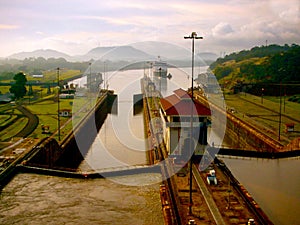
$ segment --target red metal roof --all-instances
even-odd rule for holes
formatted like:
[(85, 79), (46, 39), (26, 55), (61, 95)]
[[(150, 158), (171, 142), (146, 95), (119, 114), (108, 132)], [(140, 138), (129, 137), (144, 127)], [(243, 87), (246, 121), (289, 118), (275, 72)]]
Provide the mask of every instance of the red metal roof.
[(186, 91), (180, 88), (181, 89), (178, 89), (174, 91), (175, 95), (176, 95), (181, 99), (190, 99), (191, 97)]
[(162, 107), (166, 114), (167, 115), (191, 115), (191, 111), (193, 110), (193, 115), (204, 116), (210, 116), (211, 114), (210, 109), (207, 108), (207, 107), (200, 103), (195, 101), (194, 101), (193, 105), (191, 99), (187, 92), (181, 89), (179, 89), (173, 92), (176, 93), (168, 97), (160, 99)]
[(293, 123), (286, 123), (285, 126), (288, 127), (294, 127), (296, 125)]
[(175, 105), (180, 102), (180, 99), (174, 94), (165, 98), (160, 99), (162, 105), (165, 111), (166, 110), (167, 110)]

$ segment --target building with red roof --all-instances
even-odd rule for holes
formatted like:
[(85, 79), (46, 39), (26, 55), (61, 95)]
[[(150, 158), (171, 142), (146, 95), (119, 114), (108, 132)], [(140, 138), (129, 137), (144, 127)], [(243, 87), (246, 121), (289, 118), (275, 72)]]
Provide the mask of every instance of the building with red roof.
[[(187, 154), (188, 151), (190, 151), (190, 143), (191, 131), (193, 138), (192, 144), (194, 150), (196, 154), (201, 154), (207, 144), (207, 126), (211, 113), (210, 109), (205, 106), (197, 101), (192, 101), (191, 95), (182, 89), (178, 89), (174, 91), (174, 94), (160, 99), (161, 107), (161, 117), (163, 118), (164, 124), (163, 128), (164, 130), (164, 137), (166, 144), (167, 149), (170, 154), (179, 155)], [(193, 122), (190, 120), (193, 119)]]

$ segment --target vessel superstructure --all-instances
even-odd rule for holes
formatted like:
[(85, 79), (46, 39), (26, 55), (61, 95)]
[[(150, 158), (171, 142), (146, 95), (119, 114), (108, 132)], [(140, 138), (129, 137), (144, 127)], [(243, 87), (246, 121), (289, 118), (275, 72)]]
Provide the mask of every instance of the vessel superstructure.
[(163, 62), (159, 56), (158, 59), (158, 60), (153, 62), (153, 68), (152, 66), (153, 75), (157, 77), (161, 77), (165, 78), (167, 77), (167, 73), (168, 69), (167, 64), (164, 60)]

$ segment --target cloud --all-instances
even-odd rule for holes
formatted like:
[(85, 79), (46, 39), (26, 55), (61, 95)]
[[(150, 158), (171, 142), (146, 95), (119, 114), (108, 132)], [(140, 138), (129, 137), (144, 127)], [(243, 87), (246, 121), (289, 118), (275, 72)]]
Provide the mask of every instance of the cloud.
[(272, 17), (267, 20), (255, 20), (249, 23), (239, 26), (235, 26), (235, 28), (231, 33), (229, 28), (225, 25), (221, 26), (216, 25), (211, 32), (207, 34), (204, 38), (204, 45), (209, 47), (208, 51), (214, 51), (217, 53), (222, 51), (226, 51), (227, 53), (235, 51), (239, 51), (243, 49), (249, 49), (255, 46), (260, 46), (265, 44), (267, 39), (269, 44), (290, 44), (294, 43), (299, 44), (300, 36), (300, 31), (297, 26), (291, 24), (287, 24), (283, 21), (279, 20), (272, 20)]
[(232, 33), (233, 33), (233, 29), (232, 29), (231, 25), (225, 22), (221, 22), (216, 25), (216, 26), (212, 28), (212, 35), (215, 36), (222, 35), (226, 35)]
[(269, 2), (269, 6), (273, 13), (278, 16), (278, 18), (284, 22), (288, 23), (299, 24), (300, 22), (300, 1), (298, 0), (290, 0), (286, 1), (276, 0), (270, 0)]
[(279, 15), (279, 17), (283, 20), (287, 22), (294, 23), (295, 23), (295, 24), (300, 22), (300, 12), (299, 7), (297, 8), (291, 8), (281, 12)]
[(4, 24), (0, 24), (0, 30), (10, 30), (19, 28), (19, 26), (15, 25)]
[[(79, 54), (87, 52), (92, 47), (110, 45), (124, 45), (141, 41), (164, 41), (190, 48), (190, 43), (182, 38), (194, 31), (205, 38), (201, 41), (201, 49), (208, 51), (235, 51), (261, 44), (267, 39), (269, 43), (297, 43), (300, 39), (300, 29), (299, 0), (290, 0), (286, 1), (280, 0), (200, 0), (188, 0), (183, 2), (179, 0), (154, 0), (150, 1), (130, 0), (101, 1), (97, 0), (91, 0), (86, 5), (84, 0), (74, 0), (71, 5), (68, 1), (54, 0), (46, 0), (42, 1), (28, 0), (26, 4), (21, 1), (9, 1), (1, 3), (0, 12), (2, 16), (0, 27), (0, 46), (3, 54), (12, 53), (18, 51), (32, 50), (36, 47), (43, 48), (54, 48), (58, 50), (67, 50), (69, 54)], [(22, 37), (22, 43), (18, 46), (16, 39)], [(9, 25), (12, 20), (20, 26)], [(14, 29), (14, 32), (5, 32), (9, 29)]]
[(41, 31), (36, 31), (35, 33), (38, 35), (42, 36), (46, 36), (46, 33)]

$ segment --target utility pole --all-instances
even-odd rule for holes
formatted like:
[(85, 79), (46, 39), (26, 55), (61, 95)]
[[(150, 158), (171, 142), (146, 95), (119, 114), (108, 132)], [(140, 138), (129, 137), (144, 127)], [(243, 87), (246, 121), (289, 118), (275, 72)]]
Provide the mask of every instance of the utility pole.
[(103, 86), (105, 90), (106, 88), (106, 84), (107, 86), (106, 82), (108, 82), (104, 80), (106, 80), (106, 61), (104, 61), (104, 69), (103, 78), (104, 76), (103, 81)]
[(60, 84), (59, 78), (60, 80), (59, 73), (60, 69), (58, 66), (57, 71), (57, 83), (58, 87), (57, 100), (57, 105), (58, 115), (57, 113), (58, 117), (57, 119), (58, 123), (58, 139), (60, 142), (60, 98), (59, 100), (60, 87), (59, 82)]
[(87, 79), (88, 95), (89, 107), (92, 107), (92, 96), (93, 88), (92, 69), (92, 64), (90, 61), (89, 66), (89, 79)]
[(189, 146), (190, 150), (189, 177), (189, 215), (192, 215), (192, 207), (193, 203), (192, 198), (192, 178), (193, 180), (192, 171), (192, 167), (193, 151), (192, 147), (193, 139), (193, 104), (194, 100), (193, 97), (193, 93), (194, 85), (193, 87), (194, 75), (194, 40), (197, 39), (203, 39), (203, 37), (198, 37), (196, 32), (192, 32), (190, 36), (185, 36), (184, 39), (192, 39), (192, 72), (191, 87), (192, 91), (191, 102), (191, 124), (190, 141)]
[(92, 78), (91, 65), (92, 65), (90, 61), (89, 66), (89, 80), (88, 78), (89, 84), (86, 84), (89, 86), (89, 90), (91, 94), (92, 86)]
[(281, 99), (282, 92), (281, 94), (282, 90), (282, 83), (280, 83), (280, 102), (279, 115), (279, 119), (278, 134), (278, 141), (282, 140), (281, 139), (280, 137), (281, 129), (281, 115), (282, 101), (282, 97)]

